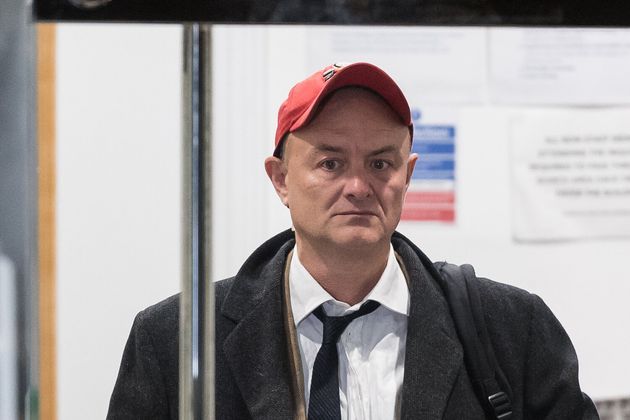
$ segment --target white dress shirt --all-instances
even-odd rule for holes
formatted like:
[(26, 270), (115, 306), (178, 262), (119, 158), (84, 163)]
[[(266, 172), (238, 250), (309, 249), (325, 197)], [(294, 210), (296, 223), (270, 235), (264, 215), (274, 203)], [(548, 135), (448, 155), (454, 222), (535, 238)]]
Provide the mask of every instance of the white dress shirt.
[(391, 246), (386, 268), (375, 286), (362, 302), (352, 306), (336, 300), (321, 287), (300, 262), (296, 246), (290, 265), (289, 282), (292, 314), (296, 325), (304, 381), (305, 401), (308, 410), (312, 371), (315, 359), (322, 342), (323, 325), (311, 312), (322, 304), (326, 315), (340, 316), (355, 312), (366, 300), (373, 300), (382, 304), (375, 311), (352, 321), (342, 335), (337, 345), (339, 357), (339, 376), (341, 420), (379, 419), (385, 420), (398, 418), (404, 370), (407, 324), (409, 309), (409, 290), (404, 276)]

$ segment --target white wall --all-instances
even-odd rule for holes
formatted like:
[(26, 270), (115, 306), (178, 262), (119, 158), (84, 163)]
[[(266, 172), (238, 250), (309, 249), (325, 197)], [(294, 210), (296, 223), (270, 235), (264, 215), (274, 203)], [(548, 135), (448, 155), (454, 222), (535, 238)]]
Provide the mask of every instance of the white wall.
[[(133, 316), (140, 310), (179, 290), (180, 88), (181, 28), (174, 26), (98, 25), (60, 25), (58, 43), (58, 235), (59, 419), (103, 418)], [(529, 245), (515, 243), (511, 236), (508, 133), (508, 115), (526, 110), (499, 108), (486, 104), (465, 106), (461, 111), (457, 169), (457, 225), (401, 223), (400, 230), (416, 241), (434, 259), (473, 263), (479, 274), (528, 289), (542, 296), (568, 330), (580, 356), (582, 385), (593, 397), (611, 397), (630, 394), (630, 359), (630, 334), (625, 326), (630, 320), (630, 284), (624, 262), (630, 252), (630, 240), (605, 240)], [(287, 210), (280, 204), (264, 174), (263, 159), (272, 153), (277, 108), (292, 85), (316, 69), (310, 67), (306, 33), (301, 27), (216, 27), (214, 33), (214, 227), (214, 280), (233, 275), (251, 251), (272, 234), (291, 226)], [(334, 56), (320, 66), (340, 59)]]
[(58, 419), (104, 419), (126, 340), (135, 314), (144, 308), (178, 291), (180, 259), (180, 95), (181, 29), (176, 26), (98, 25), (58, 24), (57, 85), (57, 197)]

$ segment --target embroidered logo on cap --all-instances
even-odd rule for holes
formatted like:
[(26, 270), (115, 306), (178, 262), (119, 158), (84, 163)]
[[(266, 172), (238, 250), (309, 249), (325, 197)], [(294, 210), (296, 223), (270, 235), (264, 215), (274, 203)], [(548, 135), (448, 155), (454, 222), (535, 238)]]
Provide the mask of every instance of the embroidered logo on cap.
[(331, 68), (327, 69), (322, 74), (322, 76), (326, 82), (327, 81), (331, 78), (333, 77), (337, 70), (342, 68), (345, 65), (343, 64), (334, 63)]

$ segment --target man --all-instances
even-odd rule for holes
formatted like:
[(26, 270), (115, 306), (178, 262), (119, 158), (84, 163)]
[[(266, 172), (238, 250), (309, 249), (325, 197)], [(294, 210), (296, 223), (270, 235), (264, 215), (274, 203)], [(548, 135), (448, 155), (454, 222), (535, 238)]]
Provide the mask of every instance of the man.
[[(293, 228), (266, 241), (244, 264), (235, 277), (216, 283), (216, 419), (485, 419), (484, 405), (475, 395), (461, 345), (434, 267), (414, 244), (395, 231), (417, 156), (411, 153), (412, 127), (408, 102), (394, 81), (379, 68), (362, 62), (350, 65), (326, 67), (295, 86), (279, 110), (274, 156), (265, 160), (265, 169), (282, 203), (290, 210)], [(515, 287), (479, 279), (479, 292), (490, 339), (502, 371), (511, 387), (512, 419), (598, 419), (592, 401), (579, 389), (575, 351), (562, 327), (539, 298)], [(178, 418), (178, 297), (173, 297), (140, 313), (134, 322), (112, 398), (108, 418)]]

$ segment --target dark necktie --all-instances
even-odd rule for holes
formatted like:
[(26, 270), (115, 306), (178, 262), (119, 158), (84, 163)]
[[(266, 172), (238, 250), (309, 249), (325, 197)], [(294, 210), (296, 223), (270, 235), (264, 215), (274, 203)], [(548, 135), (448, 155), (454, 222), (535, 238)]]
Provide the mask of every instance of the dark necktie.
[(321, 305), (312, 313), (323, 323), (323, 334), (322, 345), (318, 352), (314, 363), (311, 384), (308, 414), (308, 420), (341, 420), (340, 410), (337, 343), (345, 328), (356, 318), (373, 312), (381, 304), (375, 301), (367, 301), (357, 311), (347, 315), (338, 317), (326, 316)]

